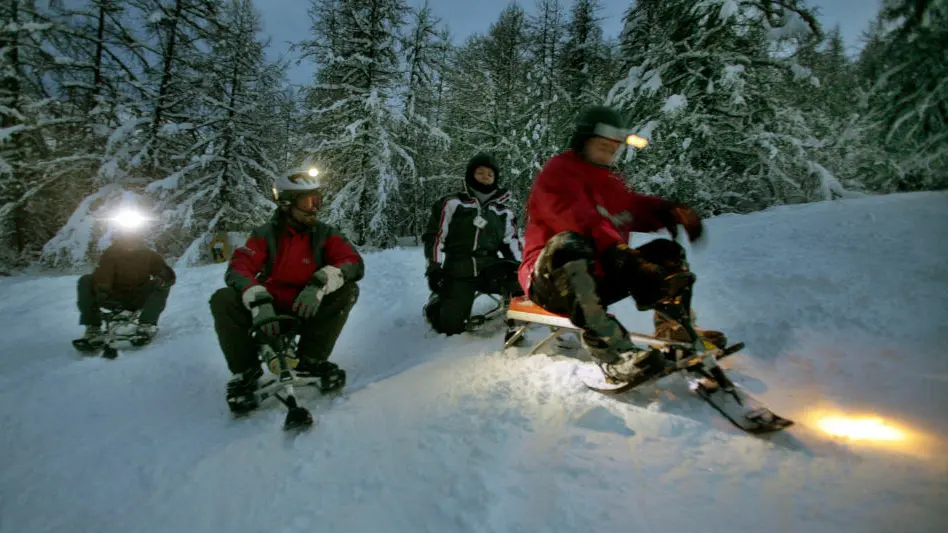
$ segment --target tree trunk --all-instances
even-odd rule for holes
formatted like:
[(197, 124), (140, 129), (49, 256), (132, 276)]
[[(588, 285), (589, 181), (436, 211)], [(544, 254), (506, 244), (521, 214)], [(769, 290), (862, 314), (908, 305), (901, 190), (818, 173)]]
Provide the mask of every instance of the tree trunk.
[(183, 7), (184, 0), (176, 0), (173, 15), (169, 24), (168, 35), (168, 43), (164, 53), (162, 77), (159, 88), (159, 92), (152, 121), (151, 138), (155, 140), (162, 118), (162, 114), (164, 110), (165, 100), (169, 91), (169, 86), (172, 79), (172, 69), (174, 62), (174, 54), (176, 43), (177, 31), (177, 27)]

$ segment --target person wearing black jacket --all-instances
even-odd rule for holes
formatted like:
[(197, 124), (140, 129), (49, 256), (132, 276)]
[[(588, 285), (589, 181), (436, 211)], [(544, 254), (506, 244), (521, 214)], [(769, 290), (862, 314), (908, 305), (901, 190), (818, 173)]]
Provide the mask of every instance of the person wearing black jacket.
[(506, 300), (524, 294), (516, 279), (523, 249), (514, 214), (509, 205), (510, 193), (499, 186), (500, 174), (495, 160), (489, 154), (479, 153), (470, 160), (466, 169), (463, 190), (440, 198), (433, 206), (423, 239), (427, 267), (425, 274), (432, 294), (424, 310), (426, 318), (435, 331), (449, 336), (464, 332), (471, 315), (472, 306), (477, 293), (499, 294)]

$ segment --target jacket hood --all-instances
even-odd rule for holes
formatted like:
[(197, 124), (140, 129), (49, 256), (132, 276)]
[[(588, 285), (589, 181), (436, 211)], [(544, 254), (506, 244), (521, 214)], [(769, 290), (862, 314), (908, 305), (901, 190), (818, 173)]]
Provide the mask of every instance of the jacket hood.
[[(489, 154), (482, 152), (472, 157), (468, 162), (465, 173), (465, 185), (469, 188), (484, 193), (492, 192), (499, 188), (501, 176), (499, 170), (496, 160)], [(493, 170), (495, 178), (492, 185), (486, 186), (476, 181), (474, 177), (474, 173), (477, 168), (482, 166), (488, 167)]]

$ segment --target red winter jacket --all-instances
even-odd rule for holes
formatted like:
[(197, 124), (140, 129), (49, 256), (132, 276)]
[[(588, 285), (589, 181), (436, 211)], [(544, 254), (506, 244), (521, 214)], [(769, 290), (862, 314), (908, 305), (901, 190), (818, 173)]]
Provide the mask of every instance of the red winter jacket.
[(298, 230), (280, 223), (277, 214), (269, 223), (254, 229), (244, 246), (235, 250), (229, 263), (225, 277), (226, 284), (242, 293), (251, 286), (262, 284), (273, 297), (275, 309), (289, 311), (297, 296), (310, 281), (314, 273), (323, 266), (330, 265), (340, 268), (345, 282), (359, 281), (364, 276), (364, 264), (360, 255), (341, 233), (331, 226), (318, 222), (309, 230)]
[(576, 232), (593, 239), (599, 253), (616, 243), (628, 243), (631, 232), (651, 232), (664, 228), (655, 215), (656, 209), (667, 201), (661, 198), (635, 193), (627, 187), (621, 177), (607, 169), (588, 163), (572, 150), (567, 150), (549, 159), (535, 179), (531, 190), (526, 209), (525, 249), (518, 277), (523, 290), (528, 294), (531, 276), (537, 259), (545, 244), (556, 234), (567, 231)]

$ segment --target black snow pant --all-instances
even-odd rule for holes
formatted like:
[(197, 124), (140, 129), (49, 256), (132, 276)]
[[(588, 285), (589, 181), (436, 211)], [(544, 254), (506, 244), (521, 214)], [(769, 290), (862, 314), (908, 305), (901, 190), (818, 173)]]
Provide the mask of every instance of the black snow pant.
[(427, 320), (435, 331), (449, 336), (462, 333), (466, 330), (471, 314), (473, 303), (478, 293), (500, 295), (506, 304), (513, 297), (522, 295), (523, 291), (517, 279), (518, 262), (505, 260), (493, 264), (486, 268), (475, 278), (446, 278), (439, 292), (432, 295), (424, 309)]
[(100, 306), (114, 304), (125, 309), (140, 310), (139, 323), (157, 325), (160, 315), (164, 311), (170, 291), (170, 287), (162, 287), (156, 282), (149, 282), (135, 289), (109, 292), (107, 301), (104, 296), (96, 293), (93, 286), (93, 278), (91, 274), (80, 276), (77, 285), (77, 304), (80, 314), (80, 325), (87, 326), (101, 326)]
[[(650, 309), (663, 297), (661, 283), (665, 276), (688, 270), (684, 249), (676, 242), (666, 239), (653, 240), (638, 248), (638, 257), (633, 257), (627, 252), (597, 253), (592, 241), (578, 233), (564, 232), (556, 235), (548, 241), (537, 260), (531, 279), (530, 290), (530, 300), (551, 312), (568, 316), (575, 325), (586, 329), (586, 321), (577, 297), (591, 296), (597, 299), (604, 312), (606, 307), (631, 296), (640, 310)], [(593, 274), (597, 261), (602, 269), (602, 275), (595, 277), (594, 295), (578, 295), (566, 279), (563, 265), (577, 260), (586, 261), (588, 273)]]
[[(240, 293), (228, 286), (214, 292), (209, 302), (219, 343), (228, 365), (229, 370), (235, 374), (242, 373), (259, 365), (257, 346), (251, 337), (252, 319), (250, 312), (243, 304)], [(302, 323), (298, 332), (300, 338), (297, 353), (302, 363), (313, 364), (328, 360), (347, 321), (350, 312), (359, 297), (359, 289), (356, 283), (344, 283), (340, 288), (324, 297), (315, 315)], [(277, 309), (278, 314), (286, 311)]]

